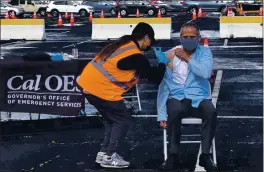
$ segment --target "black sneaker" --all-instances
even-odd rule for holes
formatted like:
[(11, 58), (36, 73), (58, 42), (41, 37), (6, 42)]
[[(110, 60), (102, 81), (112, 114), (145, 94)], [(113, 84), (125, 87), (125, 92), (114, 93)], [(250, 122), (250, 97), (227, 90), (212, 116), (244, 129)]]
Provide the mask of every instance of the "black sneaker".
[(202, 153), (199, 158), (199, 165), (205, 168), (206, 171), (210, 172), (214, 172), (218, 170), (217, 166), (213, 161), (210, 155), (211, 154), (204, 154)]
[(176, 165), (176, 159), (177, 161), (178, 154), (170, 154), (168, 157), (163, 163), (160, 167), (160, 170), (171, 170), (175, 168), (176, 167), (175, 163)]

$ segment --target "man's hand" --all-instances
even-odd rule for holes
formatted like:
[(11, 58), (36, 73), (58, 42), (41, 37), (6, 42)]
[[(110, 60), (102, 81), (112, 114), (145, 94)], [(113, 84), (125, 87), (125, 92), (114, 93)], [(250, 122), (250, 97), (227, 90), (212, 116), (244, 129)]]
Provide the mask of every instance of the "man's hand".
[(179, 58), (187, 62), (192, 58), (185, 52), (183, 48), (176, 48), (175, 51), (175, 55)]
[(167, 122), (165, 121), (160, 121), (160, 127), (165, 128), (167, 127)]

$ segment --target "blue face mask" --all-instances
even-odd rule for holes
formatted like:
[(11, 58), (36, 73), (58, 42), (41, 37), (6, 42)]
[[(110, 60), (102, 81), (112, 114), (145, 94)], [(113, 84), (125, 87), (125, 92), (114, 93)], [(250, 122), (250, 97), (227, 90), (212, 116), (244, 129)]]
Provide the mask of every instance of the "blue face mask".
[(192, 51), (196, 49), (199, 43), (197, 39), (187, 38), (183, 39), (182, 37), (181, 40), (180, 39), (182, 45), (184, 49), (188, 51)]

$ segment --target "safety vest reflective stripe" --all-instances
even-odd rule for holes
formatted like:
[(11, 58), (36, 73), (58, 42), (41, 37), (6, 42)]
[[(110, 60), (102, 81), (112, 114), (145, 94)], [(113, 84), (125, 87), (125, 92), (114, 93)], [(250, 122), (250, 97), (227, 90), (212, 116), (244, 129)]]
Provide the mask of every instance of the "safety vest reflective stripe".
[(133, 45), (134, 46), (130, 46), (116, 50), (112, 55), (111, 53), (111, 56), (106, 59), (105, 59), (98, 63), (103, 64), (107, 61), (106, 60), (114, 57), (126, 51), (131, 50), (137, 48), (137, 46)]
[(91, 62), (98, 71), (99, 71), (107, 78), (113, 83), (122, 88), (126, 90), (130, 88), (124, 83), (118, 82), (116, 78), (115, 78), (102, 67), (101, 64), (97, 63), (93, 61), (91, 61)]
[(138, 47), (134, 45), (133, 45), (131, 46), (130, 46), (116, 50), (109, 58), (112, 58), (124, 52), (130, 50), (135, 49)]
[[(127, 90), (129, 89), (129, 86), (124, 83), (120, 82), (115, 78), (108, 72), (104, 69), (102, 65), (107, 61), (107, 59), (112, 58), (119, 55), (120, 54), (126, 51), (132, 50), (133, 49), (137, 49), (137, 46), (133, 45), (134, 46), (130, 46), (116, 50), (113, 54), (105, 60), (103, 60), (99, 62), (97, 62), (93, 60), (92, 59), (91, 64), (93, 64), (95, 68), (99, 71), (107, 78), (113, 83), (120, 87), (121, 88)], [(138, 77), (138, 76), (136, 73), (134, 76), (129, 82), (134, 82)]]

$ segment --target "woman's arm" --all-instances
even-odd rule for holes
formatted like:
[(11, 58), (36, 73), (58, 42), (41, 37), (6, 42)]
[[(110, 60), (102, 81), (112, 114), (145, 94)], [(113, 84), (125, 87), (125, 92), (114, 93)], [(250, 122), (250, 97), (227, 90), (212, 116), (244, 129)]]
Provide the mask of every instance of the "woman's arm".
[(117, 64), (118, 69), (123, 70), (136, 70), (138, 74), (139, 74), (141, 78), (147, 78), (148, 80), (149, 81), (154, 83), (159, 84), (163, 78), (166, 68), (166, 64), (164, 63), (159, 63), (158, 66), (151, 66), (150, 62), (149, 61), (144, 55), (140, 54), (134, 54), (136, 55), (132, 55), (120, 60)]

